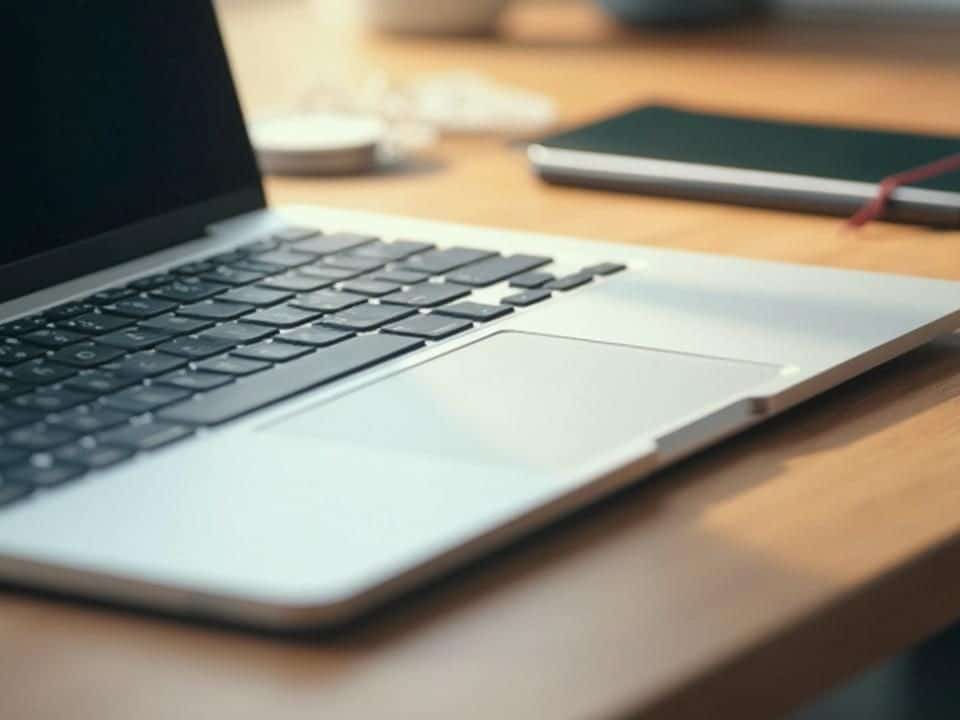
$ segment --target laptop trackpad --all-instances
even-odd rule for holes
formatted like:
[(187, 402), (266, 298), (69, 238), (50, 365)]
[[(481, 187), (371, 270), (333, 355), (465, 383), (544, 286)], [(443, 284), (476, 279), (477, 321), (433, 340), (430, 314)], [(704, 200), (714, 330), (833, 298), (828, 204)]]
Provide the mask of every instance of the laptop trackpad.
[(576, 465), (644, 437), (652, 437), (682, 419), (721, 403), (738, 399), (779, 374), (778, 366), (552, 336), (509, 331), (500, 332), (321, 405), (310, 408), (269, 427), (268, 432), (309, 438), (313, 447), (349, 445), (362, 450), (414, 453), (485, 464), (503, 464), (541, 470)]

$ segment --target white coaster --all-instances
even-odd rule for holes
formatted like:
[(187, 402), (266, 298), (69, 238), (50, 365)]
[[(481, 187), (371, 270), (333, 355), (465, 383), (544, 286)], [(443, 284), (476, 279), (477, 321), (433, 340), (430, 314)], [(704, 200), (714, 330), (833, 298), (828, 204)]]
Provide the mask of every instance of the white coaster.
[(280, 174), (339, 174), (363, 172), (374, 168), (378, 161), (378, 149), (385, 139), (385, 127), (379, 119), (369, 116), (323, 112), (275, 117), (254, 122), (250, 128), (250, 136), (261, 168), (265, 173)]

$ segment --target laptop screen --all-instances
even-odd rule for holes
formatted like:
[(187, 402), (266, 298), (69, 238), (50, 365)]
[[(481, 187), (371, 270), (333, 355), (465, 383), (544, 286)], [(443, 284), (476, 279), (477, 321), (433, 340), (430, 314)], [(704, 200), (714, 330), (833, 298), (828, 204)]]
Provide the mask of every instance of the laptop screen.
[[(259, 175), (246, 133), (210, 0), (165, 0), (161, 2), (131, 2), (127, 0), (32, 0), (12, 4), (4, 11), (5, 43), (13, 43), (12, 94), (6, 94), (5, 122), (13, 121), (13, 132), (7, 136), (13, 162), (5, 167), (13, 197), (6, 196), (4, 237), (0, 245), (0, 272), (11, 264), (83, 245), (83, 251), (70, 254), (68, 264), (97, 265), (95, 256), (115, 262), (188, 239), (202, 231), (202, 226), (233, 213), (263, 205)], [(190, 220), (166, 224), (169, 237), (159, 237), (156, 221), (142, 232), (117, 233), (160, 218)], [(113, 234), (109, 247), (98, 247), (89, 240)], [(54, 266), (59, 281), (67, 268)]]

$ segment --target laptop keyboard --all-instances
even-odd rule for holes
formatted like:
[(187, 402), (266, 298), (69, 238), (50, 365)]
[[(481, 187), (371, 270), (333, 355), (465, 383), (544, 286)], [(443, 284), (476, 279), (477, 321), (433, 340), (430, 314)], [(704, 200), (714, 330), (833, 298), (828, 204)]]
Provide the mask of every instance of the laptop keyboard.
[[(486, 250), (463, 247), (438, 248), (429, 243), (402, 240), (387, 242), (371, 236), (289, 228), (235, 250), (194, 262), (0, 325), (0, 506), (192, 436), (198, 429), (217, 426), (269, 405), (458, 334), (626, 268), (617, 262), (600, 264), (558, 277), (545, 269), (553, 258), (520, 254), (505, 256)], [(473, 300), (476, 290), (502, 284), (506, 288), (494, 302)]]

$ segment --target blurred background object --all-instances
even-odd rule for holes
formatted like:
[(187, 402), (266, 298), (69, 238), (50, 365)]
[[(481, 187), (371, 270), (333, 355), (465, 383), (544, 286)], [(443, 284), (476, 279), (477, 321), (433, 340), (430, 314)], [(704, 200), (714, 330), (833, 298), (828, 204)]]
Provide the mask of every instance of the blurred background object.
[(379, 117), (391, 127), (404, 128), (409, 132), (416, 129), (423, 133), (457, 134), (534, 133), (550, 128), (555, 119), (554, 103), (544, 95), (500, 83), (481, 73), (465, 69), (420, 74), (406, 81), (391, 77), (379, 70), (360, 78), (336, 78), (322, 77), (305, 93), (301, 103), (305, 111), (332, 111), (364, 114)]
[(790, 12), (800, 12), (817, 9), (837, 12), (866, 13), (895, 13), (901, 15), (948, 10), (960, 10), (960, 2), (955, 0), (712, 0), (597, 0), (600, 6), (616, 18), (629, 24), (657, 26), (668, 25), (673, 27), (694, 26), (733, 20), (754, 14), (766, 9)]
[(422, 74), (404, 82), (379, 71), (334, 78), (322, 73), (293, 106), (251, 118), (250, 131), (262, 172), (278, 175), (337, 175), (386, 170), (407, 163), (411, 157), (433, 145), (439, 135), (531, 135), (545, 132), (556, 122), (555, 103), (547, 96), (500, 83), (483, 74), (464, 70)]
[[(387, 122), (391, 144), (418, 147), (415, 156), (376, 175), (396, 188), (395, 211), (408, 212), (413, 197), (451, 173), (464, 182), (486, 182), (499, 163), (516, 163), (515, 172), (527, 176), (521, 153), (507, 151), (502, 132), (455, 133), (408, 121), (410, 89), (450, 85), (451, 78), (482, 78), (482, 83), (547, 98), (559, 127), (575, 125), (639, 102), (661, 101), (719, 111), (789, 117), (806, 121), (901, 127), (904, 107), (915, 108), (907, 129), (938, 134), (955, 132), (954, 111), (929, 88), (955, 82), (960, 3), (941, 0), (770, 0), (769, 10), (733, 22), (692, 24), (689, 31), (618, 23), (596, 0), (508, 0), (489, 34), (420, 34), (387, 32), (370, 24), (368, 0), (216, 0), (226, 21), (224, 31), (247, 116), (253, 120), (297, 113), (333, 110), (365, 113), (373, 106)], [(471, 109), (476, 83), (470, 82), (445, 97), (433, 94), (429, 105), (451, 108), (466, 118), (483, 119)], [(484, 219), (467, 194), (449, 200), (446, 206), (462, 222)], [(331, 198), (350, 198), (354, 180), (339, 180), (324, 188)], [(557, 213), (545, 220), (564, 233), (581, 219)], [(532, 130), (506, 130), (508, 135), (532, 138), (546, 133)], [(527, 118), (548, 113), (522, 111), (516, 114)], [(417, 183), (398, 182), (416, 174)], [(659, 204), (645, 212), (661, 213)], [(622, 208), (629, 215), (633, 200)], [(443, 0), (453, 5), (466, 0)]]
[[(808, 0), (592, 0), (610, 16), (627, 24), (639, 26), (682, 28), (721, 23), (755, 15), (764, 10), (793, 12), (820, 9), (836, 12), (909, 14), (960, 9), (959, 0)], [(409, 34), (435, 34), (463, 35), (491, 33), (495, 29), (499, 18), (508, 5), (525, 0), (316, 0), (318, 7), (328, 8), (332, 3), (355, 2), (368, 25), (380, 30)], [(564, 0), (540, 0), (543, 5)]]
[(598, 0), (600, 6), (622, 21), (639, 25), (669, 25), (673, 26), (694, 25), (726, 21), (759, 11), (767, 5), (767, 0)]
[(362, 0), (367, 21), (373, 26), (384, 30), (408, 33), (474, 34), (488, 32), (493, 28), (500, 13), (509, 0)]

